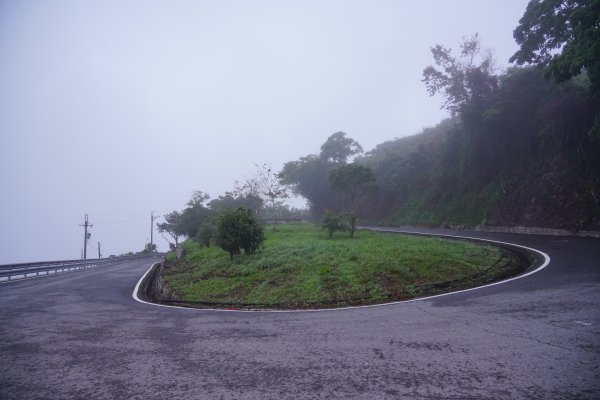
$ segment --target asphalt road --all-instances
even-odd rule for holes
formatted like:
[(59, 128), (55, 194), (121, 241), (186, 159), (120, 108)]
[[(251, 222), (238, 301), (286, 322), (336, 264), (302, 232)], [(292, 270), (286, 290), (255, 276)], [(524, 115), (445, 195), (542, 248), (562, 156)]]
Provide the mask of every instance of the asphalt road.
[(478, 236), (526, 245), (548, 253), (552, 259), (547, 268), (527, 277), (496, 286), (426, 300), (368, 308), (314, 312), (282, 313), (248, 313), (165, 308), (136, 302), (132, 297), (133, 287), (150, 266), (151, 261), (134, 261), (109, 267), (0, 285), (0, 399), (400, 399), (600, 399), (600, 240), (565, 237), (532, 236), (466, 232), (466, 236)]

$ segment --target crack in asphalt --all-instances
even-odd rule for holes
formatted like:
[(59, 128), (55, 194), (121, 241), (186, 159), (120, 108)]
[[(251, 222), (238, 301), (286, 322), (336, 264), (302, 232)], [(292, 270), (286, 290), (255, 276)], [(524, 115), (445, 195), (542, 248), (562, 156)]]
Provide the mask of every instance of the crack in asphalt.
[(570, 352), (573, 348), (568, 348), (560, 345), (548, 342), (543, 341), (539, 339), (523, 335), (515, 334), (506, 335), (498, 332), (491, 331), (485, 328), (466, 321), (461, 320), (457, 318), (450, 316), (442, 316), (425, 310), (419, 306), (415, 307), (424, 313), (438, 318), (442, 318), (448, 320), (452, 320), (456, 322), (461, 323), (471, 328), (478, 329), (489, 334), (507, 338), (518, 338), (530, 340), (534, 341), (540, 344), (554, 347), (562, 349)]

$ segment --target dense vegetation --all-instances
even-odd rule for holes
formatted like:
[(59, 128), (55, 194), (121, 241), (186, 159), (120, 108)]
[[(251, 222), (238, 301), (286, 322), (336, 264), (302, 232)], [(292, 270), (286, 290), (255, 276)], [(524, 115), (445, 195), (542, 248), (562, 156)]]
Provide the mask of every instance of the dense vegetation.
[[(600, 230), (600, 0), (531, 0), (513, 35), (520, 48), (510, 60), (519, 65), (497, 74), (491, 52), (484, 49), (477, 34), (460, 43), (458, 54), (439, 44), (431, 48), (434, 63), (423, 70), (423, 81), (429, 93), (443, 95), (443, 105), (453, 117), (418, 134), (382, 143), (365, 154), (360, 144), (342, 132), (333, 133), (322, 145), (319, 152), (288, 162), (276, 173), (268, 162), (257, 166), (256, 174), (235, 183), (234, 190), (211, 200), (201, 191), (195, 192), (186, 209), (167, 214), (158, 229), (173, 239), (174, 248), (181, 238), (191, 238), (208, 247), (215, 238), (215, 226), (221, 213), (241, 206), (249, 208), (257, 218), (275, 222), (286, 217), (309, 217), (314, 221), (322, 220), (327, 230), (348, 230), (352, 237), (356, 223), (390, 225), (409, 224), (474, 226), (478, 225), (547, 227), (574, 230)], [(282, 203), (289, 195), (289, 189), (308, 200), (309, 213), (289, 209)]]
[(330, 239), (311, 224), (281, 225), (277, 233), (267, 229), (265, 245), (258, 253), (231, 260), (224, 250), (202, 247), (190, 241), (184, 244), (188, 254), (184, 262), (167, 261), (162, 276), (167, 285), (167, 291), (172, 300), (196, 301), (208, 305), (215, 303), (225, 306), (292, 307), (307, 308), (319, 306), (337, 306), (361, 303), (372, 303), (407, 298), (475, 285), (494, 279), (506, 271), (508, 260), (499, 249), (491, 246), (429, 238), (368, 232), (360, 232), (357, 239), (350, 239), (344, 234)]
[[(501, 259), (499, 250), (470, 244), (360, 232), (358, 239), (352, 239), (357, 223), (388, 225), (412, 224), (473, 226), (477, 225), (524, 226), (600, 231), (600, 0), (532, 0), (513, 35), (521, 49), (510, 59), (519, 65), (497, 75), (491, 52), (482, 48), (478, 34), (463, 40), (458, 56), (441, 44), (431, 48), (434, 64), (423, 70), (423, 81), (430, 95), (441, 94), (452, 117), (416, 135), (384, 142), (365, 154), (360, 144), (340, 131), (329, 136), (318, 152), (286, 163), (278, 173), (267, 163), (256, 166), (256, 174), (236, 182), (234, 190), (211, 200), (201, 191), (195, 192), (184, 211), (168, 213), (158, 229), (172, 238), (176, 249), (181, 238), (193, 239), (186, 241), (177, 261), (174, 254), (163, 272), (169, 294), (177, 300), (272, 307), (305, 307), (379, 302), (389, 299), (402, 299), (486, 282), (516, 271), (508, 263), (506, 270), (486, 269)], [(307, 199), (311, 219), (322, 221), (319, 227), (281, 225), (278, 231), (269, 231), (263, 244), (263, 229), (258, 219), (276, 223), (286, 217), (306, 217), (307, 213), (285, 207), (283, 203), (290, 191)], [(350, 231), (349, 236), (334, 234), (339, 231)]]
[(415, 136), (383, 143), (365, 155), (360, 161), (373, 169), (378, 179), (381, 190), (377, 197), (372, 198), (371, 220), (394, 224), (402, 223), (488, 225), (518, 225), (578, 229), (600, 229), (600, 141), (592, 142), (588, 133), (594, 125), (594, 116), (599, 110), (598, 99), (593, 98), (584, 83), (574, 82), (559, 84), (544, 79), (537, 68), (519, 68), (510, 70), (500, 78), (499, 88), (478, 104), (469, 104), (458, 117), (446, 121)]
[[(590, 92), (588, 80), (584, 77), (561, 84), (543, 78), (541, 70), (535, 67), (511, 68), (498, 78), (498, 88), (476, 102), (467, 102), (460, 114), (416, 135), (385, 142), (355, 160), (359, 164), (369, 167), (375, 175), (379, 189), (360, 206), (364, 222), (394, 225), (400, 224), (461, 225), (516, 225), (591, 230), (600, 229), (600, 141), (593, 141), (589, 133), (594, 125), (594, 118), (600, 109), (600, 100)], [(340, 211), (341, 196), (332, 189), (326, 177), (332, 171), (346, 164), (345, 160), (332, 161), (317, 153), (285, 165), (283, 175), (285, 182), (294, 185), (297, 192), (308, 199), (314, 219), (320, 218), (326, 210)]]
[[(492, 53), (482, 48), (479, 37), (475, 35), (461, 42), (459, 55), (455, 56), (450, 48), (438, 45), (431, 49), (435, 65), (426, 67), (423, 80), (429, 93), (444, 95), (443, 107), (449, 110), (453, 117), (416, 135), (385, 142), (352, 161), (370, 169), (375, 175), (379, 191), (374, 194), (364, 193), (365, 201), (353, 208), (362, 215), (362, 222), (378, 224), (474, 225), (527, 226), (600, 231), (600, 0), (532, 0), (514, 33), (517, 43), (522, 47), (510, 60), (526, 67), (513, 67), (501, 74), (495, 74)], [(340, 132), (326, 140), (319, 154), (309, 155), (285, 164), (280, 178), (308, 200), (313, 219), (319, 219), (328, 211), (343, 212), (344, 204), (327, 179), (334, 171), (348, 164), (350, 157), (360, 154), (360, 145)], [(331, 157), (332, 147), (339, 156)]]

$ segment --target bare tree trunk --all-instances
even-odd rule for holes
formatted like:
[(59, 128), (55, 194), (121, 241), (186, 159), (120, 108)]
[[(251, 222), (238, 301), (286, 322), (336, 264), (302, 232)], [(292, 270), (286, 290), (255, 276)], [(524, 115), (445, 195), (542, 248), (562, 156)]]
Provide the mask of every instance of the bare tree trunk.
[(351, 224), (350, 225), (350, 238), (353, 238), (356, 225), (356, 221), (357, 217), (356, 218), (356, 213), (352, 209), (350, 216), (350, 220)]

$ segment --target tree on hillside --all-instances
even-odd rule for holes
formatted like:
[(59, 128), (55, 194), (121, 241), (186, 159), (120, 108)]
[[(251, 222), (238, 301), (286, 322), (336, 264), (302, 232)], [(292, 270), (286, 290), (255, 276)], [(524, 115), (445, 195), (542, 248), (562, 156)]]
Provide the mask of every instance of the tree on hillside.
[(229, 253), (231, 260), (243, 250), (247, 254), (252, 254), (260, 247), (264, 239), (264, 235), (262, 227), (253, 214), (251, 210), (245, 207), (240, 207), (235, 210), (225, 210), (220, 216), (217, 225), (215, 235), (215, 241), (217, 245)]
[[(287, 186), (280, 181), (280, 174), (274, 171), (270, 163), (267, 162), (261, 165), (256, 164), (256, 173), (253, 179), (257, 184), (260, 197), (269, 204), (270, 208), (273, 210), (282, 205), (284, 200), (289, 197)], [(273, 224), (273, 230), (275, 230), (277, 224)]]
[(195, 238), (201, 225), (205, 222), (213, 218), (214, 212), (207, 207), (205, 203), (209, 200), (209, 196), (201, 191), (194, 191), (191, 198), (187, 203), (187, 207), (182, 211), (178, 231), (189, 238)]
[(188, 207), (195, 207), (204, 206), (204, 204), (211, 198), (208, 194), (203, 192), (199, 190), (197, 190), (193, 192), (191, 197), (187, 204)]
[(317, 155), (310, 155), (295, 161), (291, 161), (285, 164), (281, 173), (281, 182), (290, 186), (295, 194), (299, 195), (307, 199), (313, 219), (318, 219), (324, 213), (326, 209), (334, 209), (336, 194), (330, 186), (328, 180), (328, 173), (340, 165), (322, 159)]
[(234, 187), (233, 196), (240, 198), (244, 198), (253, 200), (251, 206), (252, 211), (258, 216), (262, 208), (264, 202), (261, 195), (261, 186), (258, 178), (256, 175), (252, 175), (241, 180), (236, 180), (234, 183)]
[(253, 210), (262, 208), (263, 200), (259, 197), (250, 195), (246, 196), (242, 195), (238, 195), (234, 192), (225, 192), (225, 194), (221, 195), (217, 198), (210, 201), (208, 205), (211, 211), (218, 214), (228, 209), (235, 209), (242, 206)]
[(270, 163), (267, 162), (261, 165), (256, 165), (257, 170), (256, 172), (256, 176), (260, 191), (260, 194), (269, 202), (271, 207), (275, 208), (282, 204), (283, 200), (289, 197), (287, 187), (280, 182), (280, 173), (274, 171)]
[(337, 132), (330, 136), (322, 146), (320, 154), (313, 154), (303, 157), (298, 160), (286, 163), (279, 175), (281, 183), (291, 186), (294, 193), (307, 199), (313, 219), (319, 219), (327, 209), (334, 209), (337, 203), (336, 192), (331, 188), (328, 178), (329, 172), (346, 164), (349, 157), (362, 153), (362, 147), (355, 140), (348, 138), (344, 132)]
[(214, 234), (216, 227), (216, 222), (214, 218), (210, 218), (204, 222), (198, 229), (197, 236), (196, 234), (195, 241), (198, 243), (206, 247), (210, 247), (211, 242), (214, 238)]
[[(510, 58), (510, 62), (515, 62), (520, 65), (528, 63), (544, 66), (544, 74), (546, 78), (552, 78), (557, 82), (564, 82), (585, 72), (591, 85), (590, 89), (593, 94), (598, 94), (600, 90), (600, 0), (531, 0), (513, 35), (520, 49)], [(591, 141), (600, 141), (600, 113), (596, 113), (594, 126), (587, 132)]]
[(472, 37), (464, 39), (460, 46), (461, 50), (459, 58), (452, 56), (452, 50), (438, 44), (430, 49), (437, 67), (431, 66), (426, 67), (423, 72), (423, 80), (431, 97), (440, 92), (445, 98), (442, 107), (446, 109), (453, 115), (458, 115), (468, 103), (480, 101), (495, 90), (498, 86), (498, 81), (494, 71), (494, 62), (491, 51), (482, 49), (479, 36), (475, 33)]
[(159, 223), (157, 225), (158, 231), (161, 233), (166, 233), (173, 238), (175, 247), (178, 246), (179, 238), (184, 234), (180, 231), (181, 227), (181, 214), (177, 211), (173, 211), (165, 215), (164, 218), (165, 222)]
[(600, 0), (531, 0), (513, 35), (520, 49), (510, 58), (510, 62), (515, 62), (520, 65), (528, 63), (545, 66), (545, 73), (547, 77), (552, 77), (558, 82), (564, 82), (586, 70), (594, 91), (598, 91), (600, 87)]
[(345, 164), (348, 158), (355, 155), (361, 154), (363, 150), (362, 146), (354, 140), (346, 136), (346, 133), (340, 131), (331, 135), (321, 147), (320, 157), (324, 160), (339, 164)]
[(333, 189), (345, 195), (349, 209), (348, 211), (350, 223), (350, 237), (353, 237), (356, 225), (359, 202), (364, 199), (366, 195), (376, 190), (376, 178), (371, 169), (361, 165), (355, 164), (350, 164), (329, 172), (329, 181)]

